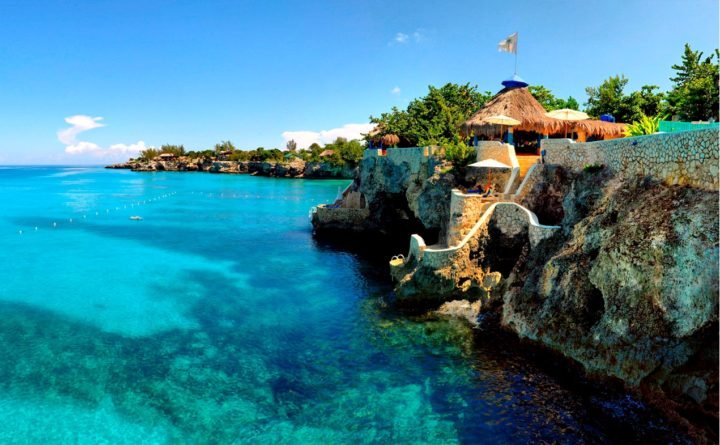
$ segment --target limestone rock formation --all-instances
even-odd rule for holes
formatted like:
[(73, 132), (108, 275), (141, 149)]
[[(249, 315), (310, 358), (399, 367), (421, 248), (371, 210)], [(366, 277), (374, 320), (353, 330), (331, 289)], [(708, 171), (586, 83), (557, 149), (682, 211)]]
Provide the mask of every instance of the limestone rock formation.
[(253, 175), (298, 178), (327, 178), (350, 179), (355, 177), (357, 169), (351, 165), (337, 166), (322, 162), (306, 162), (298, 158), (283, 162), (237, 161), (230, 161), (218, 159), (202, 158), (193, 158), (186, 156), (181, 156), (173, 160), (133, 160), (123, 163), (110, 165), (105, 168), (120, 169), (130, 169), (134, 171), (197, 171), (215, 173), (226, 173), (231, 174), (248, 173)]
[(667, 186), (645, 180), (611, 180), (603, 186), (588, 179), (589, 173), (571, 180), (570, 191), (563, 201), (565, 235), (547, 241), (518, 262), (506, 285), (502, 322), (521, 336), (538, 341), (578, 361), (592, 374), (615, 376), (630, 385), (661, 393), (680, 403), (693, 401), (717, 417), (718, 246), (717, 193), (679, 186)]

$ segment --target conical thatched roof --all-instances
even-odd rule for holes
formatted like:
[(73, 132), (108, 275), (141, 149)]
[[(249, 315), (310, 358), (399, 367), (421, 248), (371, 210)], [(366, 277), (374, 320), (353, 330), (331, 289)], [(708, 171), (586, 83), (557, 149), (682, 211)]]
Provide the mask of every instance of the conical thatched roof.
[(543, 107), (532, 95), (526, 87), (509, 87), (502, 90), (498, 93), (462, 125), (461, 129), (465, 135), (478, 134), (485, 134), (489, 135), (497, 133), (497, 126), (482, 121), (494, 115), (505, 115), (522, 122), (513, 129), (523, 131), (533, 131), (541, 133), (554, 133), (564, 130), (563, 121), (545, 116), (546, 111)]

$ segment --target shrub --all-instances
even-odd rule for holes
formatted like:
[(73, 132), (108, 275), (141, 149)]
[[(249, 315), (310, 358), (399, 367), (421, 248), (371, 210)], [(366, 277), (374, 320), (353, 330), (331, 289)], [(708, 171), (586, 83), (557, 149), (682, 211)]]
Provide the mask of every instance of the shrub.
[(470, 163), (475, 157), (475, 148), (464, 143), (465, 142), (459, 141), (461, 142), (449, 143), (445, 146), (445, 159), (451, 162), (456, 167), (463, 167)]
[(597, 163), (593, 163), (595, 164), (588, 164), (584, 165), (583, 169), (585, 172), (594, 173), (603, 169), (605, 165)]
[(663, 116), (658, 115), (654, 117), (650, 117), (643, 114), (639, 120), (632, 123), (628, 125), (625, 132), (625, 136), (629, 137), (633, 136), (637, 136), (653, 134), (659, 131), (659, 124), (663, 117)]

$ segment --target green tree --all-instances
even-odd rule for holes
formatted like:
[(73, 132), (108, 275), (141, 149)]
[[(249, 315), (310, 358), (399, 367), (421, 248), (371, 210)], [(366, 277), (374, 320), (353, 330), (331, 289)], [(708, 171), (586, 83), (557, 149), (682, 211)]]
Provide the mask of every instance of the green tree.
[(404, 111), (395, 107), (388, 113), (383, 113), (378, 117), (370, 116), (370, 121), (382, 128), (383, 134), (396, 134), (400, 139), (398, 146), (403, 147), (423, 145), (455, 143), (459, 140), (459, 125), (493, 96), (490, 92), (482, 93), (478, 92), (476, 86), (449, 83), (439, 88), (430, 86), (427, 96), (413, 100)]
[(233, 152), (237, 149), (231, 141), (221, 141), (220, 143), (216, 144), (215, 143), (214, 149), (216, 153), (220, 153), (224, 151), (228, 151)]
[(718, 120), (718, 109), (720, 105), (719, 76), (718, 62), (720, 62), (720, 54), (717, 49), (709, 56), (703, 59), (703, 53), (699, 51), (693, 51), (689, 44), (685, 44), (681, 64), (671, 66), (677, 72), (670, 80), (674, 82), (674, 86), (668, 96), (669, 111), (679, 116), (681, 120), (688, 121), (713, 119)]
[(587, 113), (591, 116), (597, 118), (603, 114), (610, 114), (614, 116), (618, 122), (631, 122), (635, 114), (631, 97), (624, 94), (624, 89), (628, 82), (628, 79), (622, 75), (608, 77), (599, 87), (587, 87), (585, 90), (588, 96), (588, 99), (585, 105)]
[(141, 160), (148, 161), (153, 159), (159, 155), (159, 151), (157, 149), (153, 148), (148, 148), (146, 149), (141, 151), (139, 156), (138, 159)]
[(654, 92), (654, 90), (659, 90), (659, 87), (655, 85), (643, 85), (640, 91), (633, 92), (630, 96), (630, 101), (632, 108), (632, 122), (640, 120), (645, 116), (655, 116), (663, 114), (666, 108), (665, 101), (665, 94), (661, 92)]
[(185, 154), (185, 150), (184, 145), (164, 144), (158, 149), (158, 154), (167, 153), (173, 154), (177, 156), (181, 156)]
[(571, 96), (565, 99), (555, 97), (549, 89), (543, 86), (529, 86), (528, 90), (543, 107), (548, 111), (567, 108), (577, 110), (579, 109), (579, 105), (576, 99)]
[(286, 143), (286, 147), (287, 151), (291, 152), (295, 152), (297, 148), (297, 143), (292, 139)]

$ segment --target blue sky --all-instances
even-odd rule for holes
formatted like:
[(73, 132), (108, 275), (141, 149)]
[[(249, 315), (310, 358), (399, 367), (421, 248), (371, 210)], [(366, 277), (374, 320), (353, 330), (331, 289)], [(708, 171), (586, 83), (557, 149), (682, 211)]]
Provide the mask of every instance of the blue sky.
[(513, 57), (497, 51), (497, 43), (515, 30), (519, 32), (518, 73), (529, 83), (548, 87), (557, 95), (585, 101), (584, 87), (599, 84), (610, 75), (623, 74), (630, 78), (629, 91), (648, 83), (670, 88), (671, 65), (679, 62), (685, 42), (708, 53), (718, 46), (718, 0), (638, 1), (519, 0), (510, 2), (466, 1), (256, 1), (64, 1), (0, 0), (0, 164), (98, 164), (128, 158), (137, 147), (175, 143), (202, 150), (221, 140), (232, 140), (239, 148), (283, 147), (286, 137), (320, 141), (359, 130), (370, 117), (425, 94), (428, 86), (452, 82), (477, 84), (481, 90), (499, 91), (500, 81), (513, 74)]

